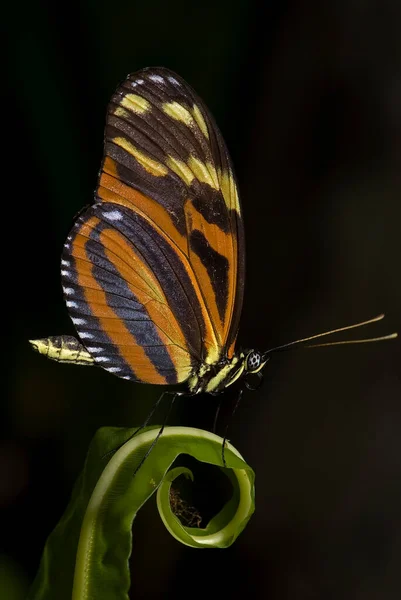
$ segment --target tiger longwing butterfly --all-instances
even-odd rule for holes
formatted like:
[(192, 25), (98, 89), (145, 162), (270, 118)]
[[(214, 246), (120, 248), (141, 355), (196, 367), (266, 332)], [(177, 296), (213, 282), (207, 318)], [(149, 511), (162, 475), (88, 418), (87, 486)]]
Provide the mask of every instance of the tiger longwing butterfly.
[(80, 341), (70, 336), (56, 336), (32, 341), (33, 347), (54, 360), (79, 364), (95, 364), (124, 379), (151, 384), (176, 384), (187, 382), (189, 393), (218, 393), (247, 373), (260, 373), (272, 351), (306, 343), (318, 337), (378, 320), (382, 317), (294, 342), (263, 353), (255, 350), (239, 351), (235, 348), (244, 291), (244, 234), (239, 197), (232, 165), (225, 143), (208, 109), (188, 84), (176, 74), (164, 68), (148, 68), (128, 76), (113, 96), (108, 108), (103, 161), (93, 204), (78, 216), (64, 246), (61, 263), (62, 284), (67, 307)]

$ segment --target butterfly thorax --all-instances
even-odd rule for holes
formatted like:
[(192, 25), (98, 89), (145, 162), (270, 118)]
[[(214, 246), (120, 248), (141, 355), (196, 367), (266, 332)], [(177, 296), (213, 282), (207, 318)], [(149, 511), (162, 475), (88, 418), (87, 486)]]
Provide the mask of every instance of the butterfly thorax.
[(218, 393), (231, 385), (246, 373), (256, 373), (262, 369), (266, 362), (261, 353), (255, 350), (249, 350), (236, 352), (231, 359), (224, 355), (219, 361), (212, 364), (202, 363), (189, 379), (188, 383), (190, 391), (195, 394), (203, 392), (215, 394)]

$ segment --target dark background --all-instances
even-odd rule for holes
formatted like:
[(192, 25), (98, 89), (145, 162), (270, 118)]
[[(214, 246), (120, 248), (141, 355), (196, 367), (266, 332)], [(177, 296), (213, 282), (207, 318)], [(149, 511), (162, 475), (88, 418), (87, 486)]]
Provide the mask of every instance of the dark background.
[[(9, 59), (12, 75), (3, 122), (12, 132), (2, 143), (11, 164), (4, 173), (2, 225), (7, 248), (2, 260), (6, 306), (2, 315), (12, 334), (3, 341), (7, 353), (2, 372), (4, 394), (1, 403), (0, 483), (1, 529), (0, 583), (10, 600), (20, 600), (36, 572), (45, 540), (61, 516), (95, 430), (102, 425), (132, 426), (141, 423), (160, 392), (156, 387), (129, 384), (101, 370), (65, 366), (47, 361), (30, 350), (27, 339), (74, 331), (61, 296), (59, 257), (75, 213), (92, 199), (101, 158), (105, 110), (111, 94), (126, 74), (147, 66), (166, 66), (176, 71), (192, 85), (211, 108), (229, 146), (239, 179), (247, 239), (247, 280), (239, 341), (242, 346), (266, 348), (386, 312), (388, 319), (355, 336), (400, 332), (401, 188), (401, 5), (397, 0), (313, 1), (237, 2), (94, 2), (12, 4), (5, 25), (11, 34)], [(179, 545), (163, 528), (154, 506), (145, 507), (133, 527), (132, 598), (248, 597), (275, 600), (398, 600), (401, 593), (401, 413), (400, 342), (391, 342), (287, 353), (275, 356), (267, 368), (264, 388), (246, 396), (230, 427), (230, 438), (256, 472), (256, 513), (233, 547), (226, 550), (194, 550)], [(215, 400), (204, 398), (183, 400), (170, 422), (211, 428)]]

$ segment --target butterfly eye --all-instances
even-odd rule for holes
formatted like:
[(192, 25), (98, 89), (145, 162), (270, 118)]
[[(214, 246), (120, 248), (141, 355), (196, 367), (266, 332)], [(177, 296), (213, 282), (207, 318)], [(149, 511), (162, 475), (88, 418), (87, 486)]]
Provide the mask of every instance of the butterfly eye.
[(246, 360), (246, 370), (250, 373), (257, 371), (261, 365), (262, 359), (261, 354), (258, 352), (253, 350), (249, 352), (249, 353)]

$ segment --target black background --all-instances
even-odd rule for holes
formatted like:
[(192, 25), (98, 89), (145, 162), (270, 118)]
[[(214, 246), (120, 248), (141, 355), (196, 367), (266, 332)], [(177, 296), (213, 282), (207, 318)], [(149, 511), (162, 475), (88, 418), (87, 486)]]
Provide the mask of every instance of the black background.
[[(212, 110), (230, 148), (239, 180), (247, 240), (247, 278), (239, 345), (264, 349), (311, 334), (386, 313), (387, 320), (355, 335), (378, 335), (400, 330), (401, 144), (401, 4), (396, 0), (251, 2), (95, 2), (14, 4), (4, 22), (10, 37), (11, 81), (5, 93), (7, 107), (3, 115), (3, 149), (9, 162), (3, 169), (2, 194), (4, 332), (3, 397), (1, 403), (0, 484), (1, 528), (0, 585), (11, 600), (22, 599), (35, 574), (45, 540), (63, 512), (89, 442), (97, 428), (104, 425), (132, 426), (141, 423), (160, 392), (156, 387), (129, 384), (100, 370), (65, 366), (47, 361), (30, 350), (27, 339), (73, 332), (61, 294), (58, 260), (75, 213), (92, 199), (101, 158), (105, 110), (111, 94), (126, 74), (147, 66), (166, 66), (176, 71), (192, 85)], [(401, 413), (400, 342), (292, 352), (275, 356), (266, 369), (263, 389), (247, 394), (230, 427), (230, 438), (256, 472), (256, 513), (235, 544), (227, 550), (196, 550), (180, 546), (163, 528), (154, 506), (145, 507), (133, 527), (132, 598), (252, 597), (276, 600), (398, 600), (401, 592)], [(201, 398), (183, 400), (170, 422), (211, 428), (215, 399)]]

